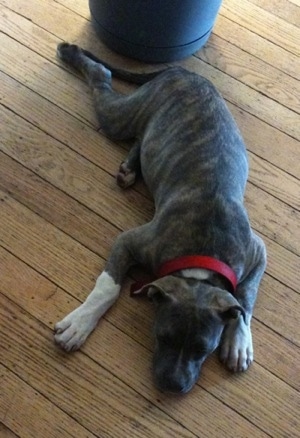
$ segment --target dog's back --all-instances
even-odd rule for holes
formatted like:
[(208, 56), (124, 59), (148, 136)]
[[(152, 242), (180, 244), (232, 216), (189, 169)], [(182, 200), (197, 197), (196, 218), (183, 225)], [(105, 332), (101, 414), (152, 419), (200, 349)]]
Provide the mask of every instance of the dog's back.
[[(206, 79), (180, 68), (172, 68), (163, 73), (150, 83), (140, 87), (147, 89), (150, 85), (152, 89), (151, 98), (144, 101), (141, 105), (147, 112), (149, 118), (142, 134), (141, 143), (141, 164), (143, 177), (157, 203), (162, 202), (167, 202), (164, 193), (169, 197), (172, 192), (179, 192), (183, 189), (198, 191), (197, 196), (209, 196), (216, 192), (233, 197), (242, 201), (248, 173), (247, 157), (244, 143), (236, 124), (223, 99), (212, 84)], [(200, 189), (205, 186), (205, 193)]]

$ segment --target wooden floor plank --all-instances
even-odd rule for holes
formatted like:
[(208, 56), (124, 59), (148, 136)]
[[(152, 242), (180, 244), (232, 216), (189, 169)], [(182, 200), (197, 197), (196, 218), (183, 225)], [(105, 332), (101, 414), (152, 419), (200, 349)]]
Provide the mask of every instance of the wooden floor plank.
[[(31, 213), (27, 208), (23, 207), (7, 195), (1, 193), (1, 203), (0, 216), (2, 227), (5, 227), (5, 233), (2, 233), (0, 243), (28, 262), (36, 269), (44, 275), (54, 279), (64, 278), (64, 285), (69, 290), (73, 290), (76, 296), (81, 288), (80, 284), (86, 286), (80, 291), (84, 295), (95, 280), (91, 274), (99, 272), (104, 268), (104, 260), (81, 245), (38, 216)], [(39, 252), (35, 251), (40, 248)], [(13, 221), (16, 219), (17, 223)]]
[(5, 144), (0, 146), (1, 150), (7, 153), (15, 159), (62, 190), (67, 192), (85, 205), (87, 199), (92, 202), (89, 207), (109, 221), (114, 217), (115, 224), (122, 229), (143, 224), (145, 220), (145, 213), (148, 209), (148, 219), (153, 215), (153, 204), (142, 195), (135, 191), (124, 191), (117, 186), (113, 177), (84, 158), (75, 153), (44, 133), (17, 116), (9, 113), (0, 106), (1, 117), (7, 127), (2, 130), (5, 137)]
[(234, 21), (235, 21), (266, 39), (272, 41), (279, 46), (298, 56), (300, 53), (299, 43), (300, 37), (300, 31), (299, 26), (295, 26), (287, 22), (267, 11), (259, 7), (247, 0), (244, 0), (242, 3), (237, 0), (224, 0), (222, 5), (221, 14)]
[[(7, 37), (4, 33), (0, 33), (0, 43), (5, 45), (6, 49), (1, 49), (2, 55), (5, 60), (5, 71), (8, 75), (12, 76), (36, 92), (41, 94), (48, 100), (53, 101), (53, 96), (57, 97), (60, 101), (56, 103), (68, 112), (72, 108), (73, 114), (81, 120), (90, 125), (99, 128), (90, 96), (89, 90), (83, 88), (81, 82), (73, 79), (72, 88), (74, 88), (73, 93), (69, 95), (70, 99), (65, 100), (64, 96), (67, 91), (63, 83), (72, 80), (72, 76), (67, 72), (60, 69), (54, 64), (45, 60), (40, 55), (32, 56), (32, 52), (12, 39)], [(19, 50), (20, 58), (15, 52)], [(81, 106), (77, 105), (80, 100)], [(16, 61), (16, 55), (19, 62)], [(11, 46), (11, 50), (7, 49)], [(56, 84), (55, 88), (52, 84)]]
[(290, 288), (300, 293), (300, 286), (298, 269), (299, 263), (299, 257), (289, 251), (269, 238), (260, 234), (260, 237), (263, 238), (267, 247), (268, 256), (267, 267), (267, 271), (270, 275), (279, 280), (282, 284), (286, 284)]
[(56, 188), (6, 155), (0, 152), (0, 189), (7, 192), (24, 205), (42, 217), (53, 225), (96, 253), (100, 252), (103, 257), (107, 257), (116, 238), (120, 234), (119, 230), (86, 207)]
[[(280, 381), (270, 375), (266, 376), (264, 372), (260, 373), (256, 371), (255, 376), (249, 373), (249, 380), (247, 377), (247, 385), (243, 383), (244, 374), (240, 379), (237, 378), (242, 376), (233, 376), (232, 379), (225, 380), (226, 384), (221, 389), (220, 379), (224, 379), (226, 375), (224, 371), (222, 376), (218, 376), (216, 381), (215, 375), (211, 378), (207, 376), (209, 386), (211, 385), (214, 389), (213, 394), (222, 398), (225, 403), (229, 403), (233, 406), (245, 415), (258, 426), (262, 427), (264, 431), (274, 437), (279, 437), (286, 436), (291, 438), (297, 436), (299, 426), (297, 418), (300, 400), (298, 391), (292, 391)], [(263, 388), (261, 393), (257, 394), (257, 387)], [(286, 419), (278, 424), (278, 417)], [(234, 381), (234, 394), (231, 390)], [(208, 369), (208, 374), (212, 374), (212, 370)], [(282, 404), (282, 400), (286, 400), (286, 404)], [(259, 408), (256, 402), (259, 400)], [(280, 409), (276, 406), (280, 403)], [(258, 408), (260, 413), (258, 418)], [(245, 390), (245, 386), (247, 386), (247, 390)]]
[(71, 436), (75, 436), (79, 438), (95, 438), (95, 435), (89, 432), (62, 411), (56, 407), (44, 397), (10, 371), (0, 364), (0, 379), (1, 383), (0, 404), (0, 417), (10, 429), (2, 430), (0, 425), (0, 434), (1, 438), (13, 438), (19, 436), (26, 438), (38, 437), (49, 438), (68, 438)]
[[(43, 30), (47, 32), (51, 41), (53, 36), (64, 41), (68, 40), (76, 43), (85, 42), (89, 48), (91, 44), (92, 46), (96, 47), (100, 44), (101, 48), (102, 54), (108, 57), (112, 60), (124, 60), (128, 68), (139, 69), (153, 69), (153, 65), (142, 64), (138, 61), (119, 55), (109, 49), (104, 45), (98, 42), (100, 41), (90, 23), (80, 17), (57, 2), (50, 0), (44, 0), (43, 5), (37, 0), (30, 0), (30, 4), (26, 2), (20, 2), (16, 0), (9, 1), (5, 0), (1, 0), (0, 4), (13, 11), (17, 12), (20, 16), (20, 18), (25, 17), (40, 28), (41, 34), (43, 34)], [(26, 34), (30, 41), (35, 38), (38, 45), (38, 37), (31, 34)], [(16, 17), (13, 21), (17, 24), (20, 23)], [(37, 52), (44, 56), (43, 49)], [(13, 22), (10, 26), (14, 27)]]
[(299, 7), (300, 7), (300, 1), (298, 0), (289, 0), (289, 2)]
[(89, 8), (89, 4), (86, 2), (76, 2), (76, 3), (71, 0), (58, 0), (58, 3), (70, 9), (70, 10), (75, 12), (87, 20), (91, 20), (91, 14)]
[[(0, 92), (1, 103), (52, 137), (80, 154), (115, 177), (121, 162), (125, 159), (130, 144), (120, 142), (117, 144), (84, 123), (59, 108), (38, 94), (32, 91), (4, 73), (0, 71), (0, 78), (2, 86)], [(137, 183), (140, 192), (146, 193), (142, 186)]]
[(285, 172), (253, 154), (249, 154), (249, 158), (250, 172), (249, 179), (254, 185), (259, 187), (265, 191), (291, 206), (293, 208), (299, 211), (300, 205), (299, 180)]
[(252, 185), (249, 184), (246, 190), (245, 203), (249, 213), (251, 223), (253, 227), (264, 235), (279, 243), (286, 248), (298, 255), (300, 255), (300, 242), (295, 241), (295, 235), (298, 235), (300, 225), (299, 216), (299, 212), (291, 208), (287, 205), (272, 197), (260, 189)]
[(19, 438), (18, 436), (9, 429), (2, 423), (0, 421), (0, 434), (1, 438)]
[(267, 40), (259, 35), (235, 22), (236, 21), (226, 18), (225, 16), (219, 15), (216, 21), (216, 24), (213, 31), (212, 40), (214, 40), (214, 34), (215, 34), (227, 41), (259, 59), (296, 79), (300, 80), (300, 74), (298, 65), (299, 61), (297, 56), (292, 54), (284, 49), (273, 43), (272, 40)]
[(271, 66), (264, 61), (256, 58), (245, 51), (237, 47), (216, 35), (213, 39), (209, 40), (205, 46), (196, 56), (207, 63), (216, 67), (223, 72), (279, 103), (300, 114), (299, 84), (297, 80)]
[(289, 0), (273, 0), (271, 3), (267, 0), (249, 0), (254, 4), (259, 7), (269, 12), (274, 15), (279, 17), (288, 22), (296, 26), (299, 26), (299, 22), (300, 12), (299, 8), (300, 4), (298, 0), (298, 6), (294, 4)]
[[(290, 308), (299, 309), (300, 303), (300, 295), (293, 292), (280, 283), (270, 277), (265, 276), (262, 281), (260, 290), (261, 292), (258, 297), (255, 315), (259, 320), (288, 339), (296, 345), (300, 346), (300, 328), (297, 322), (299, 316), (297, 310), (293, 313)], [(289, 329), (285, 324), (286, 319), (289, 319)], [(275, 311), (280, 307), (280, 312)]]

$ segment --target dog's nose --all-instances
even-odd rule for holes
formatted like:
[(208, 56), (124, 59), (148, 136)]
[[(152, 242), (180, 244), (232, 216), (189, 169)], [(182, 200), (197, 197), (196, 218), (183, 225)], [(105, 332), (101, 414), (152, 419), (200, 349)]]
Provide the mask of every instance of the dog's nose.
[(169, 377), (168, 378), (164, 378), (162, 381), (158, 382), (158, 386), (161, 391), (166, 392), (177, 394), (186, 392), (186, 391), (184, 383), (179, 380)]

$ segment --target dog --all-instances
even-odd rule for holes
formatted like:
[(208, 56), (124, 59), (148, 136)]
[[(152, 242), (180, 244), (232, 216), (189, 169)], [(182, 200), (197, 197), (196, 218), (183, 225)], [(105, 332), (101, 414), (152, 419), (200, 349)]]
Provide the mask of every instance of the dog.
[[(155, 306), (153, 374), (156, 387), (163, 392), (186, 393), (193, 387), (199, 376), (203, 362), (218, 346), (221, 361), (233, 372), (245, 371), (254, 359), (250, 324), (259, 285), (266, 266), (266, 251), (264, 243), (251, 229), (243, 201), (248, 172), (248, 163), (245, 145), (237, 126), (223, 99), (209, 80), (178, 67), (171, 67), (159, 72), (147, 74), (131, 73), (108, 66), (89, 52), (67, 43), (60, 43), (57, 50), (58, 57), (83, 75), (92, 89), (98, 118), (104, 133), (114, 139), (135, 139), (126, 159), (120, 166), (116, 182), (123, 188), (131, 186), (140, 174), (156, 202), (154, 217), (149, 223), (123, 233), (117, 238), (105, 267), (85, 302), (55, 325), (55, 342), (66, 351), (78, 350), (95, 327), (99, 320), (118, 298), (123, 280), (130, 267), (138, 264), (153, 272), (154, 280), (140, 287), (135, 293), (145, 292)], [(130, 95), (121, 95), (111, 89), (111, 71), (116, 77), (143, 85)]]

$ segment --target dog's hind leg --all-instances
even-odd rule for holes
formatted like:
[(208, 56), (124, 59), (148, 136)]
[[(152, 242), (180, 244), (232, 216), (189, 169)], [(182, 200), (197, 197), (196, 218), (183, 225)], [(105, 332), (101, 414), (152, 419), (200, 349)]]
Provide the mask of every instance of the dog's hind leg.
[(66, 43), (62, 43), (58, 45), (57, 51), (58, 57), (66, 63), (82, 73), (92, 90), (95, 102), (95, 106), (101, 128), (105, 134), (112, 138), (119, 139), (129, 139), (136, 138), (138, 133), (141, 129), (145, 122), (144, 118), (140, 110), (141, 105), (145, 103), (145, 98), (147, 94), (139, 89), (130, 95), (121, 95), (112, 90), (111, 83), (111, 72), (106, 67), (87, 56), (78, 46)]
[(140, 142), (137, 140), (133, 146), (132, 146), (126, 159), (120, 164), (119, 171), (117, 175), (117, 183), (121, 188), (126, 188), (134, 184), (136, 180), (136, 178), (140, 173)]

